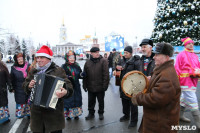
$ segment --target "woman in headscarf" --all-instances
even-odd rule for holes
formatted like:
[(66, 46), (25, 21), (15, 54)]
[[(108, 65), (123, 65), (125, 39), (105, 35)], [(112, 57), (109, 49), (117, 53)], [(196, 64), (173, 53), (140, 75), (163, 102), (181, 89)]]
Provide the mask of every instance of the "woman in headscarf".
[(8, 108), (8, 99), (7, 88), (8, 88), (10, 92), (11, 86), (11, 85), (9, 73), (7, 68), (5, 64), (1, 61), (0, 62), (0, 82), (1, 80), (0, 85), (0, 124), (11, 121), (9, 119), (10, 116)]
[(79, 79), (84, 77), (84, 73), (82, 73), (82, 71), (79, 65), (76, 61), (76, 54), (72, 51), (70, 50), (69, 52), (65, 54), (65, 64), (62, 65), (62, 67), (65, 71), (68, 78), (71, 82), (73, 86), (74, 92), (73, 96), (69, 98), (64, 100), (64, 106), (65, 118), (66, 116), (67, 120), (71, 120), (71, 118), (78, 120), (80, 115), (81, 115), (83, 111), (82, 110), (82, 95), (80, 86)]
[(14, 93), (16, 105), (16, 117), (19, 118), (23, 118), (25, 116), (30, 116), (30, 107), (27, 102), (28, 100), (28, 94), (25, 93), (22, 87), (23, 81), (24, 83), (26, 76), (27, 78), (27, 71), (30, 65), (29, 63), (25, 61), (25, 55), (22, 53), (18, 53), (14, 55), (14, 63), (12, 67), (11, 68), (11, 74), (10, 72), (12, 85), (14, 91), (13, 91)]

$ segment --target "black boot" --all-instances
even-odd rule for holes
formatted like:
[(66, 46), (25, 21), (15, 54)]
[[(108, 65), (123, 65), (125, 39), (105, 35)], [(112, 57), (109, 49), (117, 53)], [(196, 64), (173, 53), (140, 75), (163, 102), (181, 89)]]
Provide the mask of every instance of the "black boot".
[(130, 122), (128, 128), (132, 128), (136, 126), (137, 124), (137, 122)]
[(78, 120), (79, 120), (79, 116), (77, 116), (73, 119)]
[(67, 117), (66, 120), (68, 120), (68, 121), (72, 119), (69, 117)]
[(93, 119), (95, 117), (94, 114), (90, 114), (90, 113), (84, 118), (87, 120)]
[(129, 116), (124, 115), (124, 117), (123, 115), (120, 119), (120, 122), (128, 121), (129, 120)]
[(103, 120), (104, 118), (103, 114), (99, 114), (99, 120)]

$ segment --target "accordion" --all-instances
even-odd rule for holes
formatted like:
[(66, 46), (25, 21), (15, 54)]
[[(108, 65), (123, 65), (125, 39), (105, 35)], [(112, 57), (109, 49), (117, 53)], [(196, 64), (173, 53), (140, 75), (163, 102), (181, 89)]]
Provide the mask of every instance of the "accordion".
[(51, 108), (55, 109), (57, 104), (58, 98), (56, 94), (56, 91), (60, 91), (60, 88), (63, 87), (64, 83), (65, 83), (64, 79), (54, 76), (43, 73), (42, 74), (38, 74), (34, 75), (34, 79), (36, 82), (36, 83), (32, 89), (30, 96), (30, 100), (34, 105), (46, 108)]

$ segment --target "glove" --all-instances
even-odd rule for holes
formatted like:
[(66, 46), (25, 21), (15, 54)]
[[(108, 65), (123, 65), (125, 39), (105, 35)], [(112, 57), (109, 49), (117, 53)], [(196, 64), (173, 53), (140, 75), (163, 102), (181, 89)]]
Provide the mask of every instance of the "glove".
[(86, 73), (84, 71), (80, 73), (80, 75), (82, 78), (86, 77)]
[(87, 88), (83, 88), (85, 92), (87, 92)]
[(14, 90), (12, 86), (13, 85), (9, 85), (7, 86), (10, 93), (14, 92)]
[(73, 77), (69, 75), (68, 76), (67, 74), (67, 78), (70, 79)]
[(104, 91), (107, 91), (108, 87), (107, 88), (103, 88)]
[(133, 104), (134, 105), (138, 105), (136, 97), (136, 95), (132, 95), (131, 100)]

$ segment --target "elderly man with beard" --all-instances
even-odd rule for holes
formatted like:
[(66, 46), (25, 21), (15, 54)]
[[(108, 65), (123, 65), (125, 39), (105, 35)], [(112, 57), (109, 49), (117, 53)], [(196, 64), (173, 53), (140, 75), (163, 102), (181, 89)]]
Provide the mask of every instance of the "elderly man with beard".
[(169, 58), (173, 56), (174, 49), (173, 51), (173, 48), (170, 44), (166, 43), (158, 43), (154, 52), (155, 54), (154, 58), (156, 67), (155, 67), (146, 92), (133, 95), (132, 98), (132, 103), (135, 105), (143, 106), (143, 117), (141, 125), (139, 131), (141, 133), (175, 133), (178, 131), (176, 130), (172, 130), (172, 126), (175, 126), (179, 124), (180, 99), (181, 91), (179, 80), (174, 67), (174, 60), (173, 60)]
[(155, 66), (155, 62), (153, 58), (153, 56), (156, 54), (152, 53), (153, 41), (149, 39), (143, 39), (140, 45), (142, 54), (143, 54), (140, 60), (141, 60), (141, 69), (143, 73), (144, 74), (150, 78), (151, 74), (151, 73), (153, 70)]

